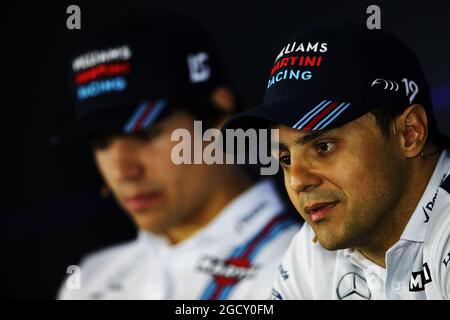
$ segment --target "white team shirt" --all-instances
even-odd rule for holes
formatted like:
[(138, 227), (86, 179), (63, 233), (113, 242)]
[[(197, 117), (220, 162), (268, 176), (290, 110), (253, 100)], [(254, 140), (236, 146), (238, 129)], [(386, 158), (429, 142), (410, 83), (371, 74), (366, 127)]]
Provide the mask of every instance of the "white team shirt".
[(443, 151), (428, 185), (398, 242), (386, 252), (386, 269), (365, 258), (360, 252), (351, 249), (328, 251), (322, 247), (319, 242), (313, 243), (314, 232), (310, 226), (305, 224), (293, 240), (284, 258), (272, 291), (272, 299), (450, 299), (450, 160), (448, 151)]
[(287, 212), (271, 181), (261, 181), (235, 199), (208, 225), (190, 238), (175, 245), (170, 245), (166, 238), (140, 230), (137, 240), (94, 253), (81, 262), (81, 288), (71, 290), (67, 284), (68, 278), (63, 284), (58, 295), (58, 299), (251, 299), (266, 299), (285, 251), (300, 225), (292, 214)]

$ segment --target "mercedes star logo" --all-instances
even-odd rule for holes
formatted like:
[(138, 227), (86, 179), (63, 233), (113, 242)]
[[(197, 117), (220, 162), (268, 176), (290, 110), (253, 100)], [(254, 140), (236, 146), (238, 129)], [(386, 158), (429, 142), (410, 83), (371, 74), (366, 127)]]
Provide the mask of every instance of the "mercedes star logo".
[(371, 294), (368, 288), (366, 280), (360, 275), (354, 272), (350, 272), (341, 277), (336, 290), (338, 298), (341, 300), (347, 299), (370, 300)]

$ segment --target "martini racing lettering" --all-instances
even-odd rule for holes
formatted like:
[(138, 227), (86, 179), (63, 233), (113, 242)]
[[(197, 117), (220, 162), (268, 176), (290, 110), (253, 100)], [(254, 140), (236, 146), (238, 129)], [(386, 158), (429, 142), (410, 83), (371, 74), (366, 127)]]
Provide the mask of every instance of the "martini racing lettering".
[(82, 72), (78, 73), (75, 78), (75, 83), (80, 84), (85, 83), (90, 81), (95, 80), (101, 77), (107, 77), (129, 73), (130, 69), (130, 63), (117, 63), (115, 64), (101, 64), (97, 66)]
[(409, 291), (413, 291), (413, 292), (426, 290), (425, 289), (425, 285), (431, 282), (432, 281), (429, 268), (426, 262), (423, 265), (423, 270), (421, 271), (416, 272), (412, 272), (411, 278), (410, 280)]
[(291, 66), (303, 66), (307, 67), (309, 66), (313, 67), (316, 66), (320, 66), (322, 61), (322, 57), (320, 56), (290, 56), (292, 57), (287, 57), (280, 60), (275, 64), (271, 70), (271, 75), (272, 75), (278, 70), (281, 68)]
[(79, 86), (77, 90), (78, 99), (83, 100), (88, 98), (97, 96), (105, 93), (117, 91), (121, 91), (125, 90), (127, 86), (127, 82), (125, 78), (120, 76), (115, 78), (97, 81), (90, 82), (89, 84), (83, 86)]
[(282, 71), (278, 73), (269, 80), (267, 88), (271, 87), (274, 83), (287, 79), (292, 80), (292, 79), (299, 80), (300, 78), (303, 80), (307, 80), (311, 79), (312, 75), (311, 71), (305, 71), (301, 72), (300, 70), (293, 71), (295, 70), (285, 70), (284, 72)]
[[(327, 44), (318, 42), (312, 43), (311, 42), (298, 44), (295, 42), (289, 44), (284, 47), (275, 60), (275, 63), (271, 70), (271, 77), (268, 82), (267, 88), (269, 88), (273, 85), (283, 80), (309, 80), (312, 78), (313, 74), (311, 70), (301, 70), (297, 67), (307, 67), (320, 68), (323, 62), (323, 58), (320, 54), (328, 51)], [(293, 55), (297, 52), (308, 53), (316, 53), (316, 55)], [(282, 58), (282, 56), (292, 54), (291, 56)]]

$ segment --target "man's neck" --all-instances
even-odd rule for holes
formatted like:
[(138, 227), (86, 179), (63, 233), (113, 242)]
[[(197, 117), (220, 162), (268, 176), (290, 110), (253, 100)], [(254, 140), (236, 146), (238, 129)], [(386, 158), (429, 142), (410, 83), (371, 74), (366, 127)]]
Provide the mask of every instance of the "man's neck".
[(202, 206), (197, 212), (193, 213), (188, 221), (184, 221), (176, 226), (164, 232), (165, 236), (168, 237), (172, 245), (179, 243), (189, 238), (209, 224), (217, 215), (221, 213), (223, 209), (239, 195), (251, 187), (254, 183), (247, 173), (240, 169), (228, 166), (226, 172), (222, 172), (221, 177), (217, 179), (218, 183), (215, 189), (211, 189), (211, 195), (208, 199), (207, 203), (202, 204)]
[(400, 199), (390, 211), (389, 215), (379, 223), (369, 241), (362, 245), (356, 247), (365, 257), (383, 267), (386, 267), (385, 258), (386, 253), (394, 244), (398, 242), (401, 236), (416, 208), (426, 188), (437, 165), (439, 158), (439, 154), (435, 154), (432, 158), (426, 159), (418, 158), (416, 162), (412, 165), (412, 174)]

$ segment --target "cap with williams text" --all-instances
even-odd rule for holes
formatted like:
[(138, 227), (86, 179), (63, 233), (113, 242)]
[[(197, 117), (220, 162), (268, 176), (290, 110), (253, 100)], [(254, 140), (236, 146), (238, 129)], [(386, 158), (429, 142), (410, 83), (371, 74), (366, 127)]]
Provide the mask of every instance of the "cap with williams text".
[(132, 133), (149, 128), (163, 114), (175, 106), (186, 105), (211, 93), (221, 80), (220, 69), (216, 50), (207, 32), (194, 22), (178, 15), (162, 13), (154, 13), (150, 15), (133, 14), (125, 18), (117, 18), (88, 33), (77, 46), (70, 62), (70, 87), (75, 107), (76, 120), (64, 137), (83, 139), (102, 134), (119, 133)]
[(224, 128), (249, 128), (266, 127), (268, 123), (282, 124), (298, 130), (326, 130), (341, 126), (379, 107), (396, 108), (400, 109), (415, 103), (420, 104), (426, 109), (430, 126), (437, 128), (428, 85), (418, 60), (412, 50), (404, 43), (384, 30), (368, 30), (366, 26), (354, 23), (346, 23), (341, 25), (308, 29), (299, 33), (289, 40), (278, 54), (271, 69), (262, 105), (237, 115), (226, 124)]

